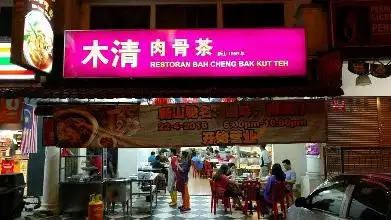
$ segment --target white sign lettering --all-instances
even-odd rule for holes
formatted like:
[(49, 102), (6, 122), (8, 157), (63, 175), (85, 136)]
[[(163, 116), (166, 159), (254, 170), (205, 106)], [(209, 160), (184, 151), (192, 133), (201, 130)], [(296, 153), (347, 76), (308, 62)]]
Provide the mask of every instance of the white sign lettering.
[(177, 56), (181, 55), (183, 57), (187, 56), (187, 49), (189, 48), (189, 44), (187, 43), (187, 39), (175, 39), (174, 43), (172, 47), (173, 47), (175, 52), (175, 56)]
[(93, 40), (93, 45), (91, 46), (83, 46), (83, 50), (86, 51), (90, 51), (90, 52), (86, 58), (82, 61), (82, 64), (86, 64), (92, 60), (93, 66), (93, 68), (97, 68), (98, 64), (98, 60), (105, 64), (106, 64), (110, 61), (106, 58), (105, 58), (101, 52), (101, 51), (105, 51), (108, 50), (108, 46), (99, 46), (99, 44), (98, 40)]

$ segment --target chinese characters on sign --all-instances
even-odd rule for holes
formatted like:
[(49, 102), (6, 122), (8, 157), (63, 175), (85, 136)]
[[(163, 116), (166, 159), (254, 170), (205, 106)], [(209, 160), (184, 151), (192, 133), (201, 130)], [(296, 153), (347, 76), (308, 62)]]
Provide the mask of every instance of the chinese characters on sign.
[[(56, 107), (54, 114), (57, 141), (73, 147), (123, 147), (192, 146), (269, 143), (310, 143), (326, 141), (326, 115), (324, 100), (300, 101), (270, 101), (215, 103), (190, 103), (153, 105), (149, 106), (141, 105), (92, 105), (62, 106)], [(93, 129), (84, 129), (89, 126)]]
[[(139, 47), (139, 42), (131, 41), (133, 40), (129, 39), (125, 42), (121, 42), (117, 40), (113, 41), (113, 46), (110, 51), (115, 55), (111, 65), (116, 68), (120, 59), (120, 68), (125, 68), (127, 63), (132, 68), (136, 68), (138, 65), (138, 54), (142, 51)], [(89, 52), (88, 56), (82, 60), (82, 64), (86, 64), (92, 61), (92, 68), (98, 68), (98, 61), (104, 64), (108, 64), (109, 60), (102, 54), (102, 51), (108, 51), (110, 47), (99, 45), (99, 40), (93, 40), (92, 45), (88, 46), (83, 46), (83, 50)], [(212, 51), (213, 46), (211, 46), (212, 40), (208, 39), (209, 38), (203, 39), (201, 38), (195, 41), (199, 45), (195, 48), (197, 56), (208, 56), (212, 55), (211, 49)], [(175, 39), (175, 43), (171, 46), (174, 50), (175, 56), (187, 57), (187, 52), (190, 46), (187, 42), (187, 39)], [(166, 54), (166, 42), (165, 42), (158, 39), (150, 43), (151, 56), (160, 55), (158, 56), (164, 57)], [(151, 63), (151, 67), (156, 65)]]
[[(259, 129), (264, 128), (271, 128), (284, 127), (288, 128), (307, 127), (307, 120), (303, 118), (296, 118), (305, 116), (305, 104), (288, 102), (284, 103), (272, 103), (264, 103), (263, 108), (257, 109), (257, 105), (247, 103), (213, 104), (182, 104), (162, 106), (159, 108), (158, 117), (159, 122), (158, 127), (158, 131), (166, 132), (175, 131), (201, 131), (202, 145), (235, 144), (255, 144), (259, 142), (262, 137), (260, 137)], [(209, 123), (215, 124), (221, 120), (221, 125), (214, 129), (209, 126)]]
[(219, 77), (300, 76), (306, 76), (306, 49), (304, 28), (285, 29), (239, 29), (181, 30), (151, 30), (137, 31), (133, 30), (111, 31), (66, 31), (65, 36), (64, 71), (64, 78), (114, 78), (136, 78), (209, 77)]

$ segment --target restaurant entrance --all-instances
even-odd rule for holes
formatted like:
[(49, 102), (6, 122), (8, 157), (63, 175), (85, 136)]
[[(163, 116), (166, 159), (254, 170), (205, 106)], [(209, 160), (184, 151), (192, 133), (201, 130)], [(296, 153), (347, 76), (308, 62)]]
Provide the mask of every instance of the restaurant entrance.
[[(141, 190), (137, 193), (147, 194), (143, 201), (153, 203), (155, 198), (167, 192), (164, 184), (167, 180), (163, 169), (167, 169), (170, 163), (163, 162), (163, 157), (169, 158), (170, 148), (188, 152), (188, 159), (198, 156), (212, 164), (206, 173), (195, 169), (195, 160), (189, 174), (189, 186), (192, 195), (210, 195), (209, 179), (223, 165), (234, 165), (238, 179), (257, 177), (264, 178), (263, 169), (269, 162), (265, 161), (262, 167), (260, 163), (261, 146), (265, 146), (265, 154), (270, 160), (270, 165), (288, 159), (298, 174), (303, 175), (305, 165), (300, 163), (306, 151), (306, 143), (322, 143), (326, 141), (325, 120), (325, 105), (324, 100), (301, 99), (272, 101), (268, 100), (240, 100), (225, 102), (221, 100), (175, 103), (144, 103), (139, 100), (132, 103), (85, 103), (76, 105), (71, 103), (50, 105), (41, 108), (50, 108), (55, 122), (57, 146), (63, 149), (74, 149), (71, 153), (61, 150), (60, 173), (65, 170), (61, 167), (69, 164), (69, 159), (78, 160), (71, 166), (78, 166), (74, 173), (60, 174), (60, 197), (77, 191), (79, 198), (85, 192), (103, 194), (106, 201), (119, 202), (127, 201), (135, 191), (127, 191), (126, 185), (131, 181), (133, 189)], [(118, 148), (117, 170), (114, 176), (108, 176), (114, 163), (113, 158), (108, 157), (107, 149)], [(157, 171), (149, 157), (157, 160), (156, 155), (162, 155), (158, 159), (163, 166)], [(144, 183), (132, 183), (139, 180), (146, 182), (150, 181), (157, 188), (150, 188)], [(115, 186), (118, 193), (112, 194), (109, 186)], [(156, 189), (159, 193), (155, 194), (145, 189)], [(69, 211), (71, 207), (61, 207), (63, 212)], [(68, 187), (67, 193), (61, 192), (64, 186)], [(69, 186), (77, 187), (70, 191)], [(83, 169), (83, 174), (77, 171)], [(81, 187), (86, 190), (75, 189)], [(88, 199), (89, 195), (83, 195)], [(68, 204), (61, 201), (60, 204)], [(121, 188), (122, 183), (125, 188)]]

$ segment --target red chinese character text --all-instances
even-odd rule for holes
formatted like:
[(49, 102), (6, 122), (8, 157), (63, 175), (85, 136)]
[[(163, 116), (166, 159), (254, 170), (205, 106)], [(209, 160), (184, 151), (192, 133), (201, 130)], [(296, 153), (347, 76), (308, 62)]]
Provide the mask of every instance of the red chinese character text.
[(172, 119), (181, 119), (181, 120), (185, 119), (185, 108), (181, 105), (176, 105), (176, 106), (173, 110)]
[(216, 143), (219, 144), (228, 144), (229, 142), (230, 135), (228, 131), (220, 130), (218, 131), (216, 131), (215, 135), (216, 139)]
[(186, 105), (185, 108), (185, 115), (187, 119), (197, 119), (199, 115), (198, 114), (198, 107), (195, 105)]
[(243, 133), (243, 143), (249, 144), (253, 144), (257, 143), (258, 136), (258, 132), (254, 130), (244, 130)]
[(249, 117), (251, 114), (251, 107), (248, 105), (239, 105), (239, 117)]
[(206, 104), (202, 104), (200, 109), (199, 116), (203, 119), (211, 119), (212, 117), (211, 106)]
[(173, 115), (173, 109), (170, 107), (162, 107), (158, 109), (160, 110), (159, 111), (158, 116), (159, 120), (171, 120)]
[(214, 145), (216, 142), (215, 132), (213, 131), (204, 131), (206, 132), (202, 132), (202, 141), (204, 145)]
[(234, 103), (236, 104), (228, 104), (227, 108), (226, 109), (226, 117), (229, 118), (238, 118), (239, 114), (239, 111), (238, 104)]
[(243, 143), (242, 142), (242, 131), (238, 130), (233, 130), (235, 131), (230, 131), (230, 143), (237, 144)]

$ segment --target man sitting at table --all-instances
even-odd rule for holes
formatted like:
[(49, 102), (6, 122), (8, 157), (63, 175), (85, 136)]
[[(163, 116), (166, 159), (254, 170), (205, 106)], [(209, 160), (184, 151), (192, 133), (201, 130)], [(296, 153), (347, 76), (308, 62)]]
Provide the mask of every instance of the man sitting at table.
[(161, 163), (160, 159), (160, 155), (158, 155), (155, 157), (155, 161), (151, 163), (152, 167), (152, 168), (156, 169), (160, 169), (160, 173), (164, 174), (166, 182), (168, 181), (168, 169), (166, 169), (163, 163)]
[(288, 191), (292, 191), (293, 185), (295, 184), (296, 180), (296, 175), (295, 171), (291, 168), (291, 164), (290, 160), (286, 159), (282, 161), (283, 166), (285, 170), (285, 181), (287, 184), (286, 186)]
[(234, 202), (235, 208), (239, 210), (242, 210), (243, 208), (239, 197), (242, 195), (242, 192), (239, 185), (233, 180), (230, 180), (228, 176), (229, 174), (229, 166), (225, 164), (223, 164), (216, 173), (213, 177), (213, 179), (215, 182), (215, 187), (216, 193), (220, 195), (224, 195), (226, 197), (232, 197)]
[(155, 156), (156, 158), (155, 153), (154, 151), (152, 152), (151, 153), (151, 154), (148, 158), (148, 162), (152, 163), (155, 162)]
[(203, 163), (200, 157), (199, 153), (195, 152), (193, 152), (192, 159), (191, 159), (194, 163), (197, 169), (203, 169)]

